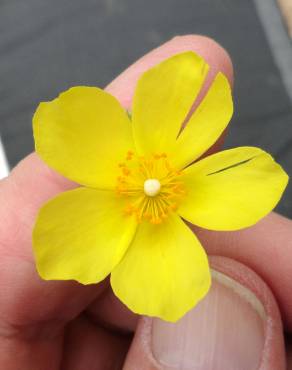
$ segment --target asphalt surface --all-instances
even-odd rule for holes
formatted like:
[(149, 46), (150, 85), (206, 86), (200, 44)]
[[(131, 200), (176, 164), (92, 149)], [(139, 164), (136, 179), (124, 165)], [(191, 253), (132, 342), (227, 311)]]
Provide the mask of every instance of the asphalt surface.
[[(132, 62), (148, 51), (176, 35), (195, 33), (207, 35), (219, 41), (229, 52), (233, 59), (235, 71), (235, 114), (226, 143), (227, 147), (242, 145), (254, 145), (262, 147), (272, 153), (288, 172), (292, 173), (292, 111), (291, 104), (272, 54), (252, 0), (92, 0), (0, 0), (0, 131), (10, 165), (14, 165), (33, 149), (31, 122), (32, 115), (39, 101), (51, 99), (61, 91), (73, 85), (93, 85), (104, 86)], [(292, 188), (290, 185), (278, 209), (279, 212), (292, 217)]]

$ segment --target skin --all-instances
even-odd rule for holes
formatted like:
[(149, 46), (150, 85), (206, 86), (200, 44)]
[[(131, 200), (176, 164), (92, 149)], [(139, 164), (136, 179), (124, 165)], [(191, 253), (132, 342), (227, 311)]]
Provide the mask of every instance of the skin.
[[(52, 281), (42, 281), (37, 275), (32, 254), (31, 233), (37, 211), (43, 203), (57, 194), (76, 186), (51, 170), (33, 153), (20, 162), (9, 177), (0, 182), (0, 255), (0, 369), (15, 370), (21, 365), (21, 370), (43, 369), (41, 370), (117, 369), (122, 368), (139, 317), (128, 311), (114, 296), (107, 280), (97, 285), (83, 286), (74, 282)], [(292, 221), (272, 213), (252, 228), (232, 233), (206, 231), (196, 228), (196, 232), (209, 254), (213, 254), (230, 257), (250, 267), (261, 276), (270, 287), (279, 305), (286, 332), (292, 332), (292, 297), (291, 292), (292, 270), (291, 266), (292, 254)], [(135, 83), (140, 74), (151, 66), (172, 55), (187, 50), (192, 50), (202, 55), (212, 67), (206, 83), (205, 90), (219, 70), (226, 74), (232, 85), (233, 79), (232, 63), (225, 50), (212, 40), (199, 36), (191, 35), (176, 38), (149, 53), (130, 67), (108, 86), (107, 90), (118, 98), (126, 109), (130, 106)], [(131, 349), (132, 358), (146, 363), (145, 354), (134, 350), (140, 335), (138, 331)], [(215, 150), (219, 143), (211, 150)]]

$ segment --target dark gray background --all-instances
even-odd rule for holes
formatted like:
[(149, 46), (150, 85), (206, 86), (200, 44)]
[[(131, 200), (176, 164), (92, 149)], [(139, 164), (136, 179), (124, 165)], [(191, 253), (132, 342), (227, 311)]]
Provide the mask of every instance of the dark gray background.
[[(0, 0), (0, 131), (10, 164), (14, 165), (33, 149), (31, 126), (32, 115), (39, 101), (51, 99), (61, 91), (73, 85), (84, 84), (103, 86), (141, 55), (176, 35), (195, 33), (205, 34), (216, 39), (229, 51), (233, 59), (235, 71), (235, 115), (225, 146), (252, 145), (259, 146), (271, 152), (290, 174), (292, 167), (292, 115), (291, 104), (274, 61), (252, 0), (91, 0)], [(292, 190), (290, 186), (278, 209), (282, 213), (292, 217)]]

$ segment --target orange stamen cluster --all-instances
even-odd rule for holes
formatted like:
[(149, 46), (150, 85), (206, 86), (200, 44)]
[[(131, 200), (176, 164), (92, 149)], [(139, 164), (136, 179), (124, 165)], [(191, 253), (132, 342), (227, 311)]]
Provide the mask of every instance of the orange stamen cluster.
[[(125, 208), (125, 215), (134, 215), (138, 221), (147, 220), (154, 224), (160, 224), (172, 212), (176, 211), (182, 198), (185, 193), (184, 185), (181, 179), (181, 172), (176, 170), (171, 166), (165, 153), (158, 154), (154, 154), (149, 157), (144, 157), (138, 156), (132, 151), (128, 151), (126, 155), (125, 162), (119, 164), (120, 174), (117, 178), (116, 192), (121, 196), (127, 197), (129, 201)], [(159, 181), (160, 185), (160, 189), (156, 196), (150, 196), (145, 192), (144, 185), (145, 181), (150, 179), (155, 179)]]

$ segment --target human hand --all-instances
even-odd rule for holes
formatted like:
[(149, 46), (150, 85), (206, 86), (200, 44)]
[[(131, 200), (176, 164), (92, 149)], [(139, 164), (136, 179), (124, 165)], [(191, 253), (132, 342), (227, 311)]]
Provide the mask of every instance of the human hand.
[[(14, 169), (9, 177), (0, 183), (1, 220), (0, 229), (0, 368), (7, 370), (92, 370), (119, 369), (123, 367), (127, 370), (173, 369), (236, 370), (281, 370), (285, 368), (282, 327), (278, 309), (272, 294), (263, 281), (246, 266), (251, 267), (268, 283), (278, 301), (286, 330), (292, 332), (292, 297), (291, 293), (292, 269), (292, 236), (291, 221), (276, 215), (272, 214), (251, 228), (236, 232), (209, 232), (199, 229), (194, 230), (210, 254), (233, 258), (211, 257), (211, 263), (215, 271), (212, 288), (206, 299), (176, 324), (163, 323), (157, 319), (140, 319), (124, 307), (113, 294), (107, 280), (97, 285), (83, 286), (75, 282), (61, 281), (43, 281), (37, 275), (32, 254), (31, 241), (32, 228), (37, 211), (44, 202), (58, 193), (74, 187), (75, 185), (49, 169), (35, 154), (31, 154)], [(174, 39), (148, 54), (129, 68), (107, 87), (108, 91), (117, 97), (126, 108), (130, 107), (132, 95), (138, 76), (148, 68), (173, 54), (188, 50), (192, 50), (203, 56), (211, 67), (205, 90), (220, 69), (232, 82), (232, 65), (226, 52), (212, 40), (198, 36), (182, 36)], [(138, 322), (138, 327), (132, 345), (131, 336)]]

